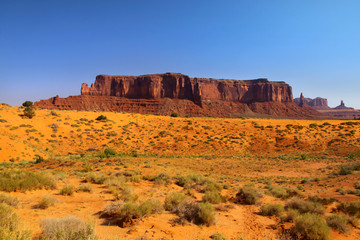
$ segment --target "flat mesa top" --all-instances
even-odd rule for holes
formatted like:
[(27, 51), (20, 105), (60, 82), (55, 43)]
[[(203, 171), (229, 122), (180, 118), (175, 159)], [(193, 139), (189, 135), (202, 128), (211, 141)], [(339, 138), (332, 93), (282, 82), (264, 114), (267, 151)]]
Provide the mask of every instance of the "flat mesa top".
[(120, 78), (124, 78), (153, 77), (163, 77), (168, 76), (179, 77), (183, 77), (200, 81), (205, 82), (207, 81), (212, 82), (231, 82), (235, 81), (240, 82), (255, 83), (279, 83), (283, 84), (286, 82), (282, 81), (270, 81), (266, 78), (261, 78), (245, 80), (231, 79), (227, 79), (207, 78), (201, 78), (197, 77), (191, 78), (187, 75), (179, 73), (175, 73), (168, 72), (166, 73), (160, 74), (162, 73), (156, 74), (146, 74), (137, 76), (125, 75), (115, 75), (101, 74), (96, 77), (103, 76), (101, 77)]

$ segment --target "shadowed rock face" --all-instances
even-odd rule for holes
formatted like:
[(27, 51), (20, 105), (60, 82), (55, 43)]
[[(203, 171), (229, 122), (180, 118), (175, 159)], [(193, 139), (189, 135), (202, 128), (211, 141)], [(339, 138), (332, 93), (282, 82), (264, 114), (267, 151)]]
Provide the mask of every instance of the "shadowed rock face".
[(246, 80), (236, 80), (201, 78), (191, 78), (185, 75), (177, 73), (168, 73), (164, 74), (157, 74), (137, 76), (120, 76), (98, 75), (90, 88), (86, 83), (82, 83), (81, 95), (64, 98), (55, 97), (34, 103), (37, 106), (50, 109), (111, 111), (169, 115), (174, 112), (184, 116), (202, 116), (225, 117), (253, 116), (309, 117), (320, 114), (311, 109), (301, 108), (292, 102), (292, 88), (284, 82), (271, 82), (266, 79)]
[(292, 102), (292, 90), (290, 86), (283, 82), (270, 82), (266, 79), (246, 80), (241, 81), (235, 80), (200, 78), (191, 78), (182, 74), (169, 73), (165, 74), (158, 74), (138, 76), (117, 76), (101, 75), (97, 76), (94, 84), (89, 88), (85, 82), (82, 86), (81, 95), (111, 96), (123, 97), (133, 99), (158, 99), (162, 98), (179, 99), (184, 99), (192, 101), (201, 106), (201, 101), (206, 100), (222, 100), (246, 103), (255, 102), (264, 102), (268, 101), (283, 102)]

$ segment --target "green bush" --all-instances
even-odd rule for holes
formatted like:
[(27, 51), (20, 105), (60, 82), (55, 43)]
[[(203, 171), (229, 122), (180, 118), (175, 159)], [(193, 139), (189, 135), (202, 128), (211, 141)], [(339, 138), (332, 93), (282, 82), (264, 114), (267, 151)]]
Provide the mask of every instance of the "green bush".
[(174, 117), (178, 117), (178, 113), (174, 113), (176, 112), (170, 114), (172, 115), (169, 116)]
[(69, 196), (73, 195), (74, 191), (74, 186), (72, 185), (65, 185), (65, 187), (64, 185), (60, 191), (60, 194), (63, 195)]
[(106, 116), (102, 115), (99, 116), (95, 119), (98, 121), (107, 121), (108, 120)]
[(76, 217), (70, 216), (71, 217), (60, 218), (62, 219), (49, 218), (42, 220), (40, 226), (44, 235), (45, 239), (50, 240), (94, 240), (99, 239), (95, 235), (95, 231), (94, 226), (86, 223), (82, 220)]
[(187, 197), (186, 195), (180, 192), (171, 192), (166, 196), (164, 206), (165, 210), (173, 212), (175, 212), (181, 203), (185, 201)]
[(280, 217), (284, 213), (284, 209), (283, 205), (274, 203), (268, 203), (266, 204), (261, 206), (261, 214), (265, 216), (276, 216)]
[(348, 222), (347, 218), (343, 216), (336, 214), (334, 214), (326, 217), (326, 221), (328, 225), (329, 226), (333, 229), (343, 233), (347, 233), (349, 232), (349, 228), (347, 224)]
[(22, 171), (10, 170), (8, 171), (0, 172), (0, 190), (9, 192), (16, 191), (26, 191), (40, 189), (44, 188), (47, 189), (55, 189), (56, 187), (55, 181), (46, 175), (32, 172)]
[(105, 149), (104, 152), (105, 156), (108, 157), (115, 156), (117, 153), (115, 150), (109, 147)]
[(42, 209), (46, 209), (51, 206), (54, 206), (58, 201), (59, 203), (59, 200), (50, 196), (44, 196), (41, 200), (35, 207), (38, 208)]
[(324, 219), (320, 216), (316, 214), (306, 213), (305, 214), (298, 216), (295, 220), (295, 225), (292, 229), (293, 234), (298, 238), (300, 239), (317, 240), (327, 240), (329, 239), (329, 235), (330, 229), (326, 224)]
[(251, 205), (256, 204), (258, 201), (262, 196), (259, 190), (254, 188), (250, 186), (245, 186), (241, 188), (240, 188), (239, 192), (236, 195), (237, 201), (242, 204), (246, 204)]
[(308, 201), (297, 198), (293, 198), (286, 202), (286, 208), (294, 209), (299, 211), (301, 213), (308, 213), (323, 214), (325, 211), (324, 206), (323, 208), (322, 204), (316, 202)]

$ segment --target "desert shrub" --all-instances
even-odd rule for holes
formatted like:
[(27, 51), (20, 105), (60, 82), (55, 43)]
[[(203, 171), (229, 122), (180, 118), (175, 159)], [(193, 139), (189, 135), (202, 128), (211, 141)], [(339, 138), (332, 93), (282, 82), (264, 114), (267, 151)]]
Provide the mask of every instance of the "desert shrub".
[(23, 110), (23, 115), (28, 118), (30, 119), (34, 117), (35, 115), (35, 110), (33, 106), (29, 107), (25, 107), (24, 112)]
[(13, 211), (10, 206), (3, 203), (0, 203), (0, 227), (8, 229), (11, 231), (16, 230), (18, 226), (18, 217)]
[(336, 214), (334, 214), (326, 217), (326, 221), (328, 225), (329, 226), (333, 229), (343, 233), (347, 233), (349, 232), (349, 228), (347, 224), (348, 222), (347, 218), (343, 216)]
[(321, 198), (317, 196), (309, 196), (308, 199), (310, 201), (320, 203), (323, 205), (327, 205), (331, 204), (336, 201), (338, 201), (337, 199), (333, 198)]
[(286, 199), (294, 196), (298, 196), (301, 195), (298, 190), (294, 189), (286, 188), (278, 186), (268, 185), (267, 188), (268, 189), (267, 194), (268, 194), (277, 198)]
[(172, 112), (170, 116), (173, 117), (178, 117), (178, 113), (173, 112), (173, 114)]
[(126, 202), (119, 207), (115, 215), (117, 223), (126, 222), (131, 219), (136, 219), (140, 217), (141, 215), (140, 209), (138, 205), (132, 202)]
[(98, 121), (107, 121), (108, 120), (106, 116), (102, 115), (100, 115), (95, 119)]
[(132, 186), (124, 184), (120, 189), (115, 187), (111, 188), (112, 192), (114, 196), (115, 200), (132, 201), (136, 201), (138, 197), (138, 195), (134, 194), (134, 190)]
[(281, 216), (281, 220), (284, 222), (293, 222), (300, 214), (298, 210), (292, 209), (288, 209), (285, 214), (286, 215)]
[(200, 192), (211, 191), (215, 191), (215, 190), (219, 191), (223, 188), (212, 179), (208, 178), (207, 178), (201, 175), (191, 174), (187, 175), (189, 176), (181, 176), (177, 178), (177, 185), (178, 185), (185, 188), (185, 189), (194, 188)]
[(256, 204), (258, 201), (262, 196), (259, 190), (254, 188), (250, 186), (245, 186), (241, 188), (240, 188), (239, 192), (236, 195), (237, 201), (242, 204), (246, 204), (251, 205)]
[(46, 209), (51, 206), (54, 206), (57, 202), (58, 204), (59, 200), (50, 196), (44, 196), (41, 200), (35, 207), (38, 208), (42, 209)]
[(118, 210), (124, 203), (125, 202), (114, 202), (116, 203), (112, 203), (106, 206), (105, 208), (102, 212), (101, 216), (104, 217), (109, 218), (114, 217)]
[(199, 209), (197, 214), (199, 219), (199, 224), (203, 224), (209, 226), (213, 224), (215, 224), (215, 220), (214, 207), (209, 203), (200, 203), (199, 205)]
[(60, 191), (60, 194), (63, 195), (69, 196), (73, 195), (74, 191), (74, 186), (72, 185), (65, 185), (65, 187), (64, 185)]
[(215, 233), (211, 235), (210, 238), (214, 240), (226, 240), (227, 239), (223, 234), (219, 233)]
[(299, 238), (299, 239), (318, 240), (327, 240), (329, 239), (329, 235), (330, 229), (326, 224), (324, 219), (320, 216), (316, 214), (306, 213), (305, 214), (298, 216), (295, 220), (295, 225), (292, 229), (293, 234)]
[(154, 184), (157, 185), (167, 185), (171, 183), (171, 178), (169, 174), (165, 173), (161, 173), (157, 175), (154, 179)]
[(351, 216), (360, 217), (360, 202), (349, 202), (345, 203), (340, 203), (337, 207), (338, 210), (350, 215)]
[(45, 161), (45, 160), (42, 156), (38, 155), (36, 155), (35, 158), (35, 164), (38, 164)]
[(28, 231), (19, 231), (18, 228), (18, 216), (14, 213), (12, 209), (9, 205), (2, 203), (0, 203), (0, 239), (9, 240), (30, 240), (31, 238), (31, 233)]
[(323, 214), (325, 211), (324, 206), (323, 208), (322, 204), (316, 202), (308, 201), (297, 198), (293, 198), (286, 202), (286, 208), (294, 209), (299, 211), (301, 214), (306, 213)]
[(117, 153), (115, 150), (109, 147), (105, 149), (104, 152), (105, 156), (108, 157), (115, 156)]
[(54, 180), (45, 175), (37, 173), (22, 171), (11, 170), (9, 171), (0, 172), (0, 190), (9, 192), (14, 191), (24, 191), (40, 189), (44, 188), (47, 189), (55, 189), (56, 187)]
[(159, 200), (155, 199), (149, 199), (142, 203), (143, 204), (138, 205), (131, 201), (127, 202), (120, 202), (111, 204), (107, 206), (103, 211), (102, 216), (110, 219), (114, 223), (122, 227), (128, 226), (134, 224), (137, 219), (141, 217), (146, 216), (157, 213), (161, 213), (162, 209), (162, 206)]
[(152, 214), (161, 213), (162, 213), (164, 209), (160, 200), (152, 198), (148, 199), (142, 203), (141, 202), (140, 208), (140, 212), (142, 216), (148, 216)]
[(132, 186), (128, 185), (124, 185), (121, 190), (121, 196), (122, 200), (126, 201), (135, 200), (139, 197), (138, 196), (134, 194), (134, 190)]
[(351, 174), (353, 170), (352, 166), (348, 165), (342, 165), (341, 167), (340, 165), (339, 175), (346, 175)]
[(182, 202), (186, 200), (187, 196), (184, 194), (180, 192), (171, 192), (166, 196), (164, 206), (165, 210), (175, 212), (178, 207)]
[(355, 190), (356, 189), (360, 189), (360, 182), (358, 181), (354, 183)]
[(283, 198), (287, 197), (287, 193), (286, 189), (282, 187), (269, 185), (268, 187), (267, 185), (268, 190), (267, 193), (277, 198)]
[(283, 214), (284, 210), (284, 209), (283, 205), (274, 203), (268, 203), (266, 204), (261, 206), (261, 214), (265, 216), (274, 216), (274, 215), (279, 217)]
[(204, 202), (208, 202), (213, 204), (217, 204), (222, 202), (226, 202), (226, 198), (221, 195), (218, 191), (206, 191), (202, 199)]
[(92, 186), (89, 184), (82, 184), (84, 185), (80, 185), (77, 189), (77, 191), (81, 192), (85, 192), (92, 193), (93, 191)]
[(119, 177), (110, 177), (105, 180), (104, 183), (107, 187), (121, 187), (126, 181), (125, 177), (121, 176)]
[(107, 177), (102, 174), (100, 174), (92, 172), (90, 173), (85, 176), (85, 180), (88, 182), (96, 184), (103, 184), (105, 182), (106, 178)]
[(2, 193), (0, 193), (0, 203), (4, 203), (8, 205), (16, 208), (20, 206), (20, 203), (18, 199), (6, 194)]
[(72, 216), (58, 219), (52, 218), (43, 219), (40, 225), (45, 238), (49, 240), (94, 240), (96, 239), (94, 226), (91, 225), (76, 217)]
[(179, 204), (178, 208), (176, 209), (176, 213), (179, 217), (179, 222), (181, 223), (188, 222), (192, 222), (199, 225), (208, 225), (208, 226), (215, 223), (214, 207), (209, 203), (197, 203), (193, 200), (187, 199)]
[(184, 176), (181, 176), (177, 178), (177, 180), (176, 184), (180, 186), (186, 188), (184, 189), (189, 189), (191, 188), (193, 184), (193, 180), (188, 177)]

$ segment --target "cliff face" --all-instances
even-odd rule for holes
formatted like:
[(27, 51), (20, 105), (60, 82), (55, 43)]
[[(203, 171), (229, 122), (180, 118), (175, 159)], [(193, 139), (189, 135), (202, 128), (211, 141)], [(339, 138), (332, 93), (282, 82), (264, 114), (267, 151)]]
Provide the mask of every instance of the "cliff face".
[(225, 117), (253, 116), (309, 117), (320, 114), (311, 109), (301, 108), (292, 102), (292, 88), (284, 82), (271, 82), (266, 79), (246, 80), (237, 80), (202, 78), (191, 78), (185, 75), (176, 73), (167, 73), (165, 74), (157, 74), (137, 76), (119, 76), (99, 75), (90, 87), (84, 82), (81, 88), (81, 95), (64, 98), (55, 97), (37, 102), (35, 106), (51, 109), (111, 111), (169, 115), (174, 112), (184, 116), (202, 116)]
[(292, 102), (292, 90), (290, 86), (283, 82), (270, 82), (266, 79), (246, 80), (241, 81), (239, 80), (213, 79), (203, 78), (191, 78), (182, 74), (166, 73), (168, 74), (158, 74), (138, 76), (115, 76), (101, 75), (97, 76), (94, 84), (89, 87), (85, 82), (82, 86), (81, 95), (104, 96), (112, 96), (123, 97), (133, 99), (158, 99), (162, 98), (179, 99), (184, 99), (192, 101), (199, 105), (205, 100), (221, 100), (239, 102), (245, 103), (273, 101), (278, 102)]

